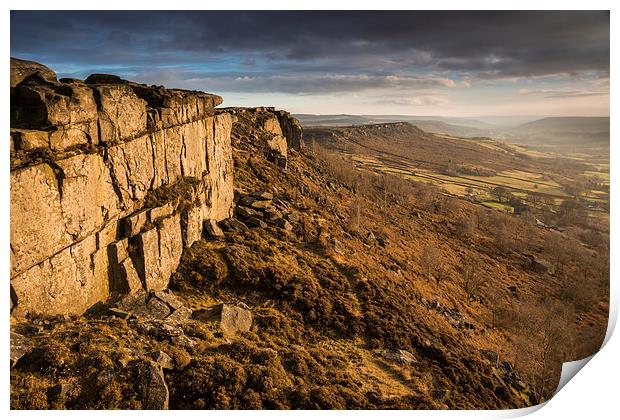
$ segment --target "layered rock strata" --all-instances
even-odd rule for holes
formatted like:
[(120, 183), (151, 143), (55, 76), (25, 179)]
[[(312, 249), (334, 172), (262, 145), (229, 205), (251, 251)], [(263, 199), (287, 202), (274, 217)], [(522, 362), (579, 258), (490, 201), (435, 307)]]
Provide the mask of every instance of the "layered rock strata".
[(210, 219), (220, 220), (230, 216), (233, 197), (233, 168), (230, 136), (232, 123), (231, 115), (214, 109), (223, 101), (219, 96), (136, 84), (112, 76), (94, 75), (85, 80), (63, 79), (59, 82), (52, 71), (38, 64), (11, 60), (11, 218), (10, 231), (12, 307), (17, 311), (48, 314), (81, 313), (115, 293), (165, 289), (184, 249), (202, 236), (202, 222)]
[[(112, 75), (94, 74), (85, 79), (58, 79), (53, 71), (38, 63), (11, 59), (11, 211), (10, 243), (11, 261), (11, 309), (17, 314), (28, 312), (47, 315), (83, 313), (98, 303), (115, 296), (167, 288), (170, 276), (176, 269), (184, 249), (203, 236), (203, 227), (232, 216), (233, 194), (232, 124), (252, 124), (248, 132), (261, 131), (273, 162), (286, 169), (288, 147), (303, 147), (301, 125), (289, 113), (268, 108), (240, 109), (216, 109), (223, 99), (213, 94), (138, 84)], [(251, 119), (238, 119), (238, 113), (252, 115)]]

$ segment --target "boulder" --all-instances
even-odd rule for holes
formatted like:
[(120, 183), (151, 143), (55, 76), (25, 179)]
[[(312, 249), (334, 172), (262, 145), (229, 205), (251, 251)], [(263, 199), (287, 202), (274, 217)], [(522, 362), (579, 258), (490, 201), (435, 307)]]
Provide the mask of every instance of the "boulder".
[(87, 84), (123, 84), (128, 83), (116, 75), (104, 74), (92, 74), (86, 78), (84, 82)]
[(170, 291), (151, 291), (149, 294), (150, 299), (155, 298), (168, 305), (171, 310), (177, 310), (182, 308), (186, 305), (175, 295)]
[(378, 232), (372, 232), (372, 233), (376, 240), (376, 242), (379, 246), (383, 247), (387, 246), (388, 242), (387, 238), (385, 236)]
[(530, 264), (532, 270), (539, 273), (547, 273), (552, 274), (554, 270), (553, 269), (553, 264), (546, 260), (541, 258), (533, 257)]
[(29, 341), (25, 336), (18, 334), (14, 332), (10, 332), (10, 366), (13, 367), (25, 354), (29, 352), (30, 348)]
[(37, 77), (45, 81), (52, 83), (56, 82), (57, 76), (55, 72), (44, 65), (31, 61), (14, 58), (10, 58), (10, 83), (11, 89), (30, 77)]
[(251, 217), (258, 218), (262, 217), (262, 214), (256, 210), (243, 206), (238, 205), (236, 208), (236, 214), (240, 217), (246, 219)]
[(143, 316), (147, 318), (159, 319), (163, 319), (170, 315), (171, 311), (168, 305), (158, 299), (152, 298), (147, 299), (145, 306), (139, 308), (137, 307), (133, 312), (134, 315)]
[(141, 381), (140, 385), (142, 393), (142, 408), (148, 410), (164, 410), (168, 409), (169, 399), (169, 393), (163, 372), (162, 367), (155, 362), (151, 361), (147, 361), (142, 364), (141, 369)]
[(193, 312), (192, 310), (184, 306), (180, 308), (175, 310), (166, 318), (166, 320), (174, 322), (182, 322), (187, 320), (192, 316)]
[(282, 218), (281, 218), (274, 220), (274, 225), (286, 231), (292, 231), (293, 228), (291, 224), (286, 220)]
[(180, 335), (172, 337), (172, 342), (175, 346), (184, 347), (189, 349), (193, 348), (196, 344), (196, 341), (190, 338), (183, 334), (184, 335)]
[(364, 240), (364, 243), (368, 245), (377, 245), (378, 243), (378, 242), (373, 232), (369, 232), (369, 233)]
[(220, 238), (224, 236), (224, 234), (222, 230), (214, 219), (209, 219), (203, 222), (204, 230), (204, 231), (206, 235), (212, 238)]
[(223, 229), (227, 231), (242, 232), (248, 231), (249, 229), (244, 223), (235, 218), (227, 218), (229, 219), (225, 219), (220, 223)]
[(265, 222), (257, 217), (251, 216), (253, 217), (248, 217), (246, 220), (247, 225), (251, 227), (257, 227), (265, 229), (269, 226), (265, 223)]
[(405, 350), (385, 350), (380, 354), (386, 359), (394, 361), (401, 364), (406, 364), (413, 363), (417, 361), (415, 357), (409, 352)]
[(160, 350), (149, 353), (149, 355), (155, 363), (163, 369), (167, 369), (169, 370), (174, 368), (174, 362), (172, 358), (166, 353)]
[(431, 397), (436, 400), (440, 401), (444, 401), (449, 395), (449, 390), (445, 389), (434, 389), (430, 391), (430, 393)]
[(162, 339), (171, 339), (185, 334), (182, 328), (174, 323), (163, 320), (151, 319), (152, 320), (138, 321), (136, 325), (137, 328), (141, 333)]
[(266, 219), (270, 220), (274, 220), (283, 218), (283, 216), (282, 212), (274, 207), (269, 207), (264, 210), (264, 215)]
[(264, 209), (271, 208), (273, 205), (271, 200), (254, 200), (250, 205), (251, 208), (255, 209), (264, 210)]
[(115, 308), (125, 313), (145, 319), (162, 319), (168, 316), (171, 312), (170, 308), (163, 302), (157, 299), (154, 299), (144, 292), (134, 295), (128, 295), (115, 304)]
[(240, 332), (249, 331), (252, 325), (252, 314), (248, 306), (242, 303), (224, 303), (221, 308), (220, 327), (225, 337), (229, 337), (237, 335)]

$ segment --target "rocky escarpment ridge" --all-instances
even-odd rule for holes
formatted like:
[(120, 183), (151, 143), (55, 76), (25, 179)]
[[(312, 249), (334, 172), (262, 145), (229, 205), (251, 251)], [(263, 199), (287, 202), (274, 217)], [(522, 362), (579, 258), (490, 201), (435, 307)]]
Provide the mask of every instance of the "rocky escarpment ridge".
[[(94, 305), (111, 297), (140, 291), (165, 289), (185, 249), (202, 236), (203, 222), (223, 220), (231, 215), (233, 199), (233, 167), (231, 133), (235, 112), (215, 109), (223, 100), (218, 95), (137, 84), (109, 75), (91, 75), (84, 81), (73, 79), (56, 79), (55, 73), (41, 64), (11, 59), (11, 304), (15, 312), (49, 314), (82, 313)], [(279, 151), (280, 161), (285, 167), (287, 143), (301, 145), (301, 128), (286, 112), (266, 112), (275, 125), (263, 127), (277, 142), (271, 144)]]

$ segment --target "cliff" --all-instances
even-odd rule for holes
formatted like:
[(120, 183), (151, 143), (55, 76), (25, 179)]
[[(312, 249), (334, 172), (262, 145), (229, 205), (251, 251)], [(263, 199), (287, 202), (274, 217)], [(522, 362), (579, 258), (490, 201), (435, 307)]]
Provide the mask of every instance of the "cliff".
[[(532, 275), (547, 281), (546, 274), (517, 269), (511, 254), (495, 259), (483, 253), (495, 250), (494, 231), (480, 229), (466, 238), (452, 227), (460, 217), (494, 220), (490, 210), (479, 209), (471, 203), (450, 198), (428, 187), (357, 170), (352, 162), (332, 155), (314, 141), (312, 150), (299, 151), (303, 144), (300, 124), (287, 113), (269, 108), (216, 108), (222, 99), (213, 95), (138, 85), (107, 75), (58, 82), (51, 70), (24, 64), (12, 78), (11, 229), (11, 278), (13, 311), (11, 318), (11, 408), (16, 409), (345, 409), (516, 408), (538, 401), (514, 362), (519, 337), (490, 325), (496, 300), (481, 303), (509, 285), (518, 285), (518, 294), (502, 297), (501, 304), (511, 308), (525, 294)], [(496, 289), (470, 300), (455, 268), (474, 255), (488, 278), (501, 279)], [(420, 256), (435, 249), (438, 278), (429, 282), (428, 268)], [(372, 128), (355, 139), (364, 144)], [(63, 144), (51, 139), (78, 139)]]
[[(171, 274), (175, 271), (184, 250), (202, 236), (203, 222), (224, 219), (231, 215), (233, 196), (233, 169), (231, 133), (235, 109), (217, 110), (223, 98), (212, 94), (144, 85), (123, 80), (116, 76), (95, 74), (83, 81), (75, 79), (57, 79), (53, 71), (37, 63), (11, 58), (11, 157), (10, 194), (11, 303), (14, 313), (78, 314), (111, 297), (144, 290), (166, 289)], [(270, 155), (286, 167), (287, 143), (301, 147), (301, 127), (285, 112), (263, 109), (252, 111), (260, 115)]]

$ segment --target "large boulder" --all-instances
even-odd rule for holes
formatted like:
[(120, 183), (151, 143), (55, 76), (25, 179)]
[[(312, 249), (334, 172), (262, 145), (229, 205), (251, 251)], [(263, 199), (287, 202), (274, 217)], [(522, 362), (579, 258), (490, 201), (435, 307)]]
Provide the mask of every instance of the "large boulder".
[(58, 131), (54, 144), (56, 148), (89, 143), (97, 144), (98, 138), (97, 119), (98, 121), (97, 106), (91, 89), (80, 84), (67, 84), (33, 81), (24, 82), (15, 88), (12, 96), (11, 115), (11, 127), (17, 128), (42, 129), (48, 131)]
[(265, 115), (262, 124), (263, 130), (267, 133), (267, 137), (265, 139), (270, 150), (270, 154), (269, 158), (280, 167), (286, 168), (287, 164), (287, 140), (284, 136), (278, 119), (276, 115), (270, 113)]
[(10, 366), (13, 367), (30, 349), (30, 345), (28, 339), (24, 336), (17, 333), (11, 331), (10, 336)]
[(222, 332), (225, 337), (232, 337), (237, 335), (238, 333), (250, 330), (252, 323), (252, 314), (248, 306), (242, 303), (224, 303), (221, 310), (220, 325)]
[(293, 148), (298, 150), (304, 148), (303, 135), (303, 129), (299, 120), (291, 116), (291, 114), (285, 111), (280, 110), (276, 112), (283, 135), (286, 137), (288, 147)]
[(53, 83), (57, 81), (57, 76), (55, 72), (44, 65), (31, 61), (14, 58), (10, 58), (10, 83), (12, 88), (23, 82), (23, 81), (32, 76), (36, 76), (43, 80)]
[(387, 359), (402, 364), (415, 363), (416, 359), (411, 353), (405, 350), (399, 349), (401, 350), (385, 350), (382, 352), (382, 356)]
[(148, 410), (164, 410), (168, 409), (169, 399), (169, 393), (162, 368), (159, 364), (153, 361), (145, 361), (140, 368), (141, 372), (142, 408)]

